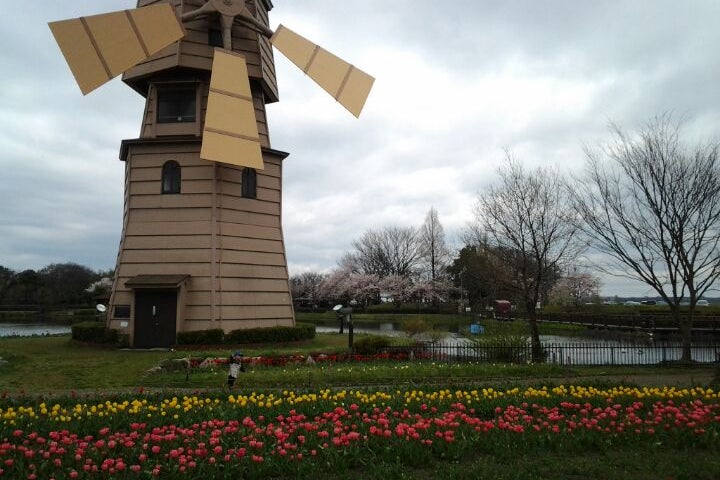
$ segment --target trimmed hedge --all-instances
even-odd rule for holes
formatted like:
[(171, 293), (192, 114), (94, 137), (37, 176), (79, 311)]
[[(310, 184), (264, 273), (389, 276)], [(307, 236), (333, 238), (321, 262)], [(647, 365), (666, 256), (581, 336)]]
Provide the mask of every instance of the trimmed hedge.
[(195, 331), (177, 332), (177, 345), (215, 345), (222, 344), (224, 340), (224, 333), (222, 329), (216, 328), (218, 329), (210, 329)]
[(6, 322), (23, 323), (35, 323), (39, 320), (38, 316), (39, 316), (38, 312), (22, 311), (0, 311), (0, 321)]
[(232, 344), (271, 343), (277, 343), (297, 341), (315, 338), (315, 324), (297, 323), (295, 327), (276, 327), (245, 329), (240, 329), (232, 331), (228, 333), (224, 333), (222, 329), (212, 329), (184, 332), (178, 332), (176, 341), (178, 345), (209, 345)]
[(49, 322), (58, 324), (71, 325), (77, 323), (81, 323), (88, 322), (86, 323), (97, 322), (97, 311), (93, 308), (89, 308), (81, 309), (76, 309), (46, 311), (45, 316)]
[(98, 344), (117, 344), (121, 342), (117, 330), (107, 328), (104, 323), (98, 322), (83, 322), (71, 325), (72, 339), (79, 341)]
[(457, 304), (453, 303), (443, 303), (435, 305), (429, 304), (421, 304), (405, 303), (399, 306), (393, 303), (382, 303), (380, 304), (370, 305), (365, 308), (358, 306), (353, 306), (353, 312), (358, 313), (387, 314), (458, 314), (458, 309)]
[(392, 341), (387, 337), (371, 335), (358, 338), (353, 343), (353, 347), (356, 353), (368, 355), (381, 352), (389, 346)]
[(315, 326), (311, 324), (297, 323), (295, 327), (285, 327), (281, 326), (265, 328), (242, 329), (234, 330), (225, 335), (225, 343), (230, 344), (276, 343), (288, 342), (312, 339), (315, 337)]

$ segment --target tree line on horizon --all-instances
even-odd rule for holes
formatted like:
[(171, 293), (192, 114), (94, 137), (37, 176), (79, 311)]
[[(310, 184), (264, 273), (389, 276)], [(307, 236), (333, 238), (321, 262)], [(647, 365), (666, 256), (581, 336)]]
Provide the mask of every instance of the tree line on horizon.
[(57, 307), (84, 306), (92, 305), (97, 296), (105, 293), (103, 287), (93, 285), (104, 277), (112, 277), (112, 270), (106, 271), (96, 271), (76, 263), (54, 263), (37, 270), (30, 269), (15, 271), (7, 267), (0, 266), (0, 306), (37, 306), (45, 308)]

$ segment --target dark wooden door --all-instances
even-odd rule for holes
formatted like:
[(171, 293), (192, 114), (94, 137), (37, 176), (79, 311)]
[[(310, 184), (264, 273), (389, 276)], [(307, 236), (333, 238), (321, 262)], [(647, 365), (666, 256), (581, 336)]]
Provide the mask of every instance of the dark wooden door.
[(177, 291), (136, 290), (135, 295), (135, 309), (134, 346), (138, 348), (161, 347), (170, 347), (176, 343)]

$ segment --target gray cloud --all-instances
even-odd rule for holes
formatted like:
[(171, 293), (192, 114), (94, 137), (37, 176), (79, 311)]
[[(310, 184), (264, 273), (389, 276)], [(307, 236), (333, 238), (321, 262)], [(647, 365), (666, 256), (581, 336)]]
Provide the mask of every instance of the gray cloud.
[[(504, 148), (510, 148), (528, 166), (552, 164), (572, 173), (583, 166), (582, 144), (605, 140), (610, 119), (631, 129), (668, 110), (687, 116), (686, 131), (692, 138), (718, 137), (720, 57), (714, 53), (720, 34), (711, 20), (718, 17), (720, 6), (716, 1), (504, 1), (457, 0), (442, 3), (419, 0), (380, 1), (276, 0), (270, 21), (285, 24), (378, 78), (361, 119), (353, 119), (283, 57), (276, 55), (281, 101), (267, 108), (272, 146), (291, 153), (284, 165), (283, 220), (290, 271), (328, 269), (365, 229), (385, 225), (420, 225), (429, 207), (436, 206), (448, 235), (454, 238), (469, 219), (476, 194), (493, 182)], [(79, 92), (47, 27), (48, 21), (133, 7), (131, 0), (56, 2), (44, 0), (27, 3), (16, 15), (0, 17), (0, 61), (6, 73), (0, 91), (0, 264), (14, 268), (37, 268), (56, 261), (74, 261), (96, 268), (113, 268), (121, 229), (123, 165), (117, 158), (120, 139), (137, 137), (144, 100), (117, 79), (84, 98)], [(609, 279), (603, 288), (609, 293), (645, 288)]]

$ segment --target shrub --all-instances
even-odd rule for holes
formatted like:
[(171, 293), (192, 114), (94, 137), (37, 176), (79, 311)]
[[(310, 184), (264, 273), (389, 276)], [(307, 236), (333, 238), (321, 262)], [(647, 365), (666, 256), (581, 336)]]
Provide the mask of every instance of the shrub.
[(491, 362), (524, 363), (530, 358), (530, 351), (528, 337), (520, 335), (499, 335), (497, 336), (478, 339), (474, 341), (475, 345), (482, 349), (486, 360)]
[(432, 325), (424, 319), (419, 317), (414, 317), (403, 320), (401, 324), (401, 330), (411, 337), (414, 337), (421, 334), (432, 330)]
[(295, 341), (311, 339), (315, 337), (315, 326), (311, 324), (297, 323), (295, 327), (288, 327), (280, 326), (265, 328), (258, 328), (233, 330), (225, 336), (225, 343), (232, 344), (272, 343), (278, 343)]
[(322, 306), (314, 305), (312, 306), (294, 306), (294, 309), (295, 313), (301, 312), (304, 313), (324, 313), (328, 311), (327, 307)]
[(92, 322), (97, 322), (97, 311), (93, 308), (79, 308), (75, 309), (57, 310), (50, 311), (45, 314), (47, 321), (57, 324), (70, 325), (77, 323)]
[(218, 345), (223, 343), (224, 339), (224, 333), (222, 329), (218, 328), (216, 329), (211, 329), (192, 331), (178, 332), (176, 341), (178, 345)]
[(167, 359), (162, 361), (159, 366), (163, 371), (168, 372), (186, 371), (191, 366), (187, 358), (181, 358), (179, 359)]
[(116, 330), (107, 328), (104, 323), (96, 322), (84, 322), (71, 325), (72, 337), (74, 340), (91, 343), (102, 344), (118, 344), (119, 340), (118, 331)]
[(370, 305), (364, 308), (360, 306), (353, 306), (353, 310), (356, 312), (394, 314), (417, 314), (421, 313), (434, 314), (458, 314), (458, 308), (456, 303), (442, 303), (434, 305), (430, 303), (404, 303), (399, 306), (394, 303), (380, 303), (382, 304)]
[(126, 348), (130, 346), (130, 335), (126, 333), (122, 333), (118, 332), (118, 344), (117, 346), (121, 348)]
[(21, 323), (34, 323), (38, 322), (38, 313), (34, 311), (5, 311), (0, 313), (0, 321), (6, 322)]
[(353, 345), (356, 353), (361, 354), (374, 354), (380, 352), (385, 349), (390, 345), (390, 338), (382, 336), (371, 335), (369, 336), (364, 336), (354, 340)]

